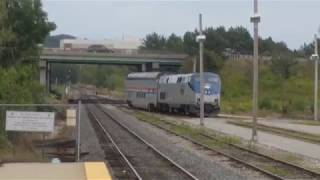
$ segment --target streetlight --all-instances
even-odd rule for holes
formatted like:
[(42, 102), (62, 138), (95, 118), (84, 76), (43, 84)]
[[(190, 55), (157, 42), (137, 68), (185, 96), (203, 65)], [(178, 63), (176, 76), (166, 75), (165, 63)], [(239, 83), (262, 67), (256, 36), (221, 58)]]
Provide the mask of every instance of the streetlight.
[[(314, 87), (314, 120), (318, 120), (318, 59), (319, 61), (318, 49), (317, 34), (315, 34), (314, 41), (315, 45), (315, 49), (314, 49), (315, 51), (313, 55), (311, 56), (311, 60), (314, 60), (315, 62), (315, 70)], [(320, 29), (319, 27), (319, 31), (320, 33)]]
[(260, 17), (258, 14), (258, 0), (254, 0), (254, 14), (250, 19), (253, 24), (254, 28), (254, 48), (253, 67), (253, 107), (252, 111), (253, 121), (252, 134), (251, 141), (253, 142), (257, 141), (257, 132), (256, 128), (257, 124), (257, 120), (258, 100), (258, 25), (260, 21)]
[(197, 42), (199, 42), (199, 46), (200, 66), (200, 126), (204, 126), (204, 87), (203, 70), (203, 42), (204, 42), (206, 38), (202, 31), (202, 14), (199, 14), (199, 33), (200, 33), (196, 38)]

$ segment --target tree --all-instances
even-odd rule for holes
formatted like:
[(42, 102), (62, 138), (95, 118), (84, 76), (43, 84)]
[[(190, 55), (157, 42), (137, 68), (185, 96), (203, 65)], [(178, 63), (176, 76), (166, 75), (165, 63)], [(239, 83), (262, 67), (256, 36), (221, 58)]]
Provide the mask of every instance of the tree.
[[(298, 49), (297, 54), (297, 55), (302, 57), (309, 58), (313, 53), (314, 55), (314, 42), (312, 42), (308, 44), (304, 43), (304, 45), (303, 45)], [(320, 39), (318, 39), (318, 44), (320, 44)], [(319, 51), (318, 54), (320, 54)]]
[(224, 59), (212, 50), (209, 50), (205, 49), (204, 52), (204, 71), (211, 72), (219, 72), (222, 68), (224, 63)]
[(166, 46), (166, 41), (165, 37), (154, 32), (155, 33), (148, 34), (144, 40), (143, 38), (143, 44), (141, 48), (143, 49), (152, 50), (164, 50)]
[(180, 52), (183, 51), (183, 42), (182, 38), (178, 36), (173, 33), (168, 37), (168, 38), (166, 42), (166, 49), (170, 51), (176, 52)]
[(183, 37), (183, 44), (184, 52), (188, 54), (193, 56), (193, 55), (197, 54), (198, 50), (198, 43), (196, 42), (196, 38), (197, 32), (191, 32), (189, 31), (185, 33)]
[(40, 0), (1, 0), (0, 29), (0, 42), (1, 48), (0, 52), (1, 66), (6, 67), (14, 65), (19, 63), (29, 58), (33, 58), (38, 55), (39, 51), (38, 44), (42, 44), (46, 36), (56, 27), (54, 23), (48, 21), (46, 13), (42, 9), (42, 5)]
[(297, 63), (297, 62), (291, 54), (286, 54), (282, 53), (282, 54), (273, 55), (272, 59), (271, 60), (271, 66), (270, 66), (273, 73), (284, 79), (289, 79), (293, 73), (293, 68)]
[(209, 27), (204, 32), (204, 33), (206, 36), (206, 41), (204, 42), (205, 46), (206, 49), (213, 50), (217, 52), (222, 53), (228, 46), (229, 48), (229, 42), (226, 38), (226, 32), (223, 26), (216, 29)]
[(234, 27), (229, 28), (227, 35), (227, 37), (229, 41), (230, 47), (240, 53), (247, 54), (248, 54), (252, 52), (252, 44), (253, 40), (248, 30), (243, 27), (239, 26), (241, 27), (237, 27), (233, 28)]

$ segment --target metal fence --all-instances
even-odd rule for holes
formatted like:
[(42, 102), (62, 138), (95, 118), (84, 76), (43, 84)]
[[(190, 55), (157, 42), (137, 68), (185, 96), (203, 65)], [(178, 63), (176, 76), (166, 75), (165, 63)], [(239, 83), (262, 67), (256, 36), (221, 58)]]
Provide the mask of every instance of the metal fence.
[(68, 162), (73, 161), (79, 161), (80, 157), (80, 122), (81, 100), (76, 104), (0, 104), (0, 152), (0, 160), (3, 162), (20, 162), (24, 161), (31, 162), (45, 162), (55, 160)]

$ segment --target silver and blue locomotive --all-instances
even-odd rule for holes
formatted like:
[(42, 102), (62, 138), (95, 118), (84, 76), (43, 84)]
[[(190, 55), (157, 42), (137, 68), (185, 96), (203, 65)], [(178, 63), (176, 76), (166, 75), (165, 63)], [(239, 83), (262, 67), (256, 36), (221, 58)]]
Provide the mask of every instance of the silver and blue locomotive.
[[(141, 73), (130, 73), (127, 77), (125, 83), (125, 88), (127, 96), (127, 102), (129, 106), (145, 109), (151, 111), (172, 112), (181, 111), (187, 114), (199, 114), (200, 108), (200, 79), (198, 73), (182, 74), (163, 74), (159, 72), (145, 72)], [(206, 72), (208, 73), (204, 73), (204, 101), (205, 113), (206, 115), (213, 114), (217, 114), (220, 110), (220, 103), (221, 81), (218, 74)]]

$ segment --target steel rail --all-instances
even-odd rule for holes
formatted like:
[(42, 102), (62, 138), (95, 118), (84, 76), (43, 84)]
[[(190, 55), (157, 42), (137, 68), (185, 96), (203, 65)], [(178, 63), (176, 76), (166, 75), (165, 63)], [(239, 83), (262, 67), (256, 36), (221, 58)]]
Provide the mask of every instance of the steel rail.
[(125, 161), (131, 170), (137, 178), (138, 180), (142, 180), (142, 178), (132, 164), (120, 149), (113, 139), (112, 137), (106, 130), (96, 116), (87, 106), (88, 111), (92, 116), (104, 133), (108, 138), (114, 146), (121, 156)]
[[(223, 142), (222, 142), (218, 140), (214, 137), (203, 133), (198, 133), (201, 135), (214, 140), (239, 149), (243, 151), (245, 151), (270, 160), (278, 163), (286, 165), (304, 172), (310, 174), (308, 175), (314, 176), (320, 179), (320, 173), (314, 171), (301, 166), (290, 163), (264, 154), (248, 149), (231, 143)], [(191, 142), (200, 146), (207, 146), (207, 145), (197, 142), (187, 136), (181, 135), (161, 126), (156, 124), (150, 123), (150, 124), (167, 132), (183, 138)], [(279, 176), (264, 170), (258, 167), (257, 167), (253, 164), (249, 165), (251, 167), (251, 165), (255, 167), (252, 167), (253, 168), (257, 170), (267, 174), (268, 175), (274, 176), (278, 176), (273, 178), (280, 179), (286, 179)], [(227, 156), (232, 156), (223, 152), (219, 153), (219, 152), (217, 153)], [(211, 150), (215, 151), (217, 150), (210, 147), (205, 147)], [(163, 123), (177, 126), (176, 125), (172, 123), (168, 122)], [(242, 161), (243, 160), (236, 158), (238, 157), (234, 157), (236, 161), (238, 160)], [(129, 108), (125, 106), (124, 106), (120, 106), (127, 109)], [(245, 164), (249, 164), (247, 162), (243, 161)]]
[[(217, 139), (216, 137), (203, 133), (200, 132), (199, 134), (210, 139), (212, 139), (218, 142), (220, 142), (229, 146), (240, 149), (241, 150), (246, 151), (253, 154), (266, 158), (273, 161), (287, 165), (297, 169), (299, 169), (313, 176), (319, 177), (320, 179), (320, 173), (304, 167), (294, 164), (290, 162), (284, 161), (268, 155), (257, 152), (241, 146), (234, 144), (226, 142), (223, 142)], [(178, 136), (184, 136), (182, 135), (176, 134), (175, 132), (171, 132), (171, 131), (158, 125), (152, 124), (153, 125), (166, 131), (174, 134)], [(169, 123), (171, 122), (164, 121), (165, 124), (175, 125), (176, 126), (174, 123)], [(120, 106), (127, 109), (129, 108), (125, 106), (124, 106)]]
[(235, 161), (246, 166), (256, 170), (274, 179), (281, 180), (285, 180), (285, 178), (279, 176), (256, 166), (255, 165), (244, 161), (238, 158), (231, 155), (227, 154), (223, 152), (208, 146), (202, 143), (196, 141), (184, 135), (182, 135), (156, 124), (152, 123), (148, 123), (169, 133), (173, 134), (186, 140), (191, 142), (192, 143), (202, 147), (210, 151), (212, 151), (216, 153), (226, 157)]
[[(221, 142), (229, 146), (239, 149), (243, 151), (246, 151), (250, 153), (254, 154), (258, 156), (260, 156), (273, 161), (287, 165), (305, 172), (311, 175), (311, 176), (315, 176), (319, 178), (320, 178), (320, 173), (314, 171), (298, 165), (293, 164), (293, 163), (281, 160), (268, 155), (257, 152), (241, 146), (234, 144), (226, 142)], [(199, 134), (208, 138), (215, 140), (215, 141), (220, 142), (216, 137), (202, 133)]]
[(0, 107), (48, 107), (52, 106), (57, 107), (76, 107), (79, 105), (77, 104), (0, 104)]
[(147, 141), (129, 128), (125, 125), (117, 120), (100, 106), (101, 105), (94, 105), (98, 108), (107, 116), (113, 121), (119, 125), (121, 127), (127, 131), (132, 135), (145, 144), (164, 159), (168, 161), (175, 167), (181, 171), (189, 177), (194, 180), (198, 180), (198, 178), (187, 170), (174, 161), (166, 155), (164, 154), (159, 150)]

